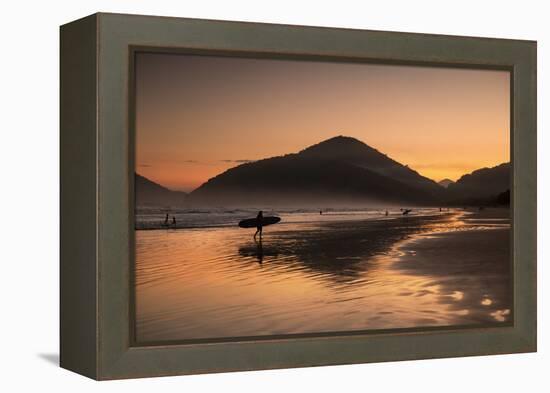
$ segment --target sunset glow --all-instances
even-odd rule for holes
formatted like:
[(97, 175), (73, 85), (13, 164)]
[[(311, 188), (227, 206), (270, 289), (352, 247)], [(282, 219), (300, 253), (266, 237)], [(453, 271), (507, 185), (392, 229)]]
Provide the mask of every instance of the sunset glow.
[(425, 176), (437, 181), (446, 178), (455, 180), (464, 174), (483, 167), (491, 167), (510, 160), (510, 76), (508, 72), (500, 71), (347, 63), (141, 53), (136, 55), (136, 172), (171, 189), (191, 191), (210, 178), (244, 162), (293, 153), (337, 135), (344, 135), (356, 138)]

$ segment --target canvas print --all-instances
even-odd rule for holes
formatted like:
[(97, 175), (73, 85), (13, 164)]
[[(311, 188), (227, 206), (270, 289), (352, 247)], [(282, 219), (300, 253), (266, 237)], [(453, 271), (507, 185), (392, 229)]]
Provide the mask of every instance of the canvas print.
[(507, 325), (513, 323), (510, 199), (510, 75), (509, 71), (425, 66), (139, 52), (134, 57), (135, 189), (135, 232), (134, 301), (135, 341), (144, 345), (179, 341), (385, 331), (402, 329), (469, 328)]

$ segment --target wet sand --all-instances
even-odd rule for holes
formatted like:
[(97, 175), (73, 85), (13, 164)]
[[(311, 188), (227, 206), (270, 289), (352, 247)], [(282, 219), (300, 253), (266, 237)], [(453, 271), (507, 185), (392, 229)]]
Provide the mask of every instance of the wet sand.
[[(428, 286), (437, 285), (440, 302), (448, 304), (452, 309), (464, 312), (462, 323), (486, 323), (511, 321), (512, 285), (510, 254), (511, 233), (506, 224), (509, 213), (508, 209), (489, 209), (484, 211), (474, 213), (465, 218), (465, 222), (482, 228), (422, 235), (401, 243), (396, 248), (400, 255), (393, 267), (414, 276), (431, 276), (433, 281)], [(431, 292), (427, 289), (415, 295), (421, 297)], [(425, 322), (430, 323), (429, 317)]]
[(511, 318), (509, 243), (510, 230), (507, 209), (488, 209), (481, 212), (450, 211), (426, 216), (401, 217), (394, 219), (277, 224), (266, 228), (262, 243), (252, 240), (253, 232), (235, 228), (208, 228), (180, 230), (136, 231), (136, 332), (138, 341), (144, 343), (180, 340), (402, 328), (490, 324), (506, 322)]

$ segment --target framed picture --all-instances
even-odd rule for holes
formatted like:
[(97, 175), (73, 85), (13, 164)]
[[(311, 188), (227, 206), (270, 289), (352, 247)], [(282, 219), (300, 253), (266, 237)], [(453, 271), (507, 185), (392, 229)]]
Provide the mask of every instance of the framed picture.
[(526, 41), (170, 18), (101, 13), (61, 26), (61, 366), (95, 379), (109, 379), (525, 352), (536, 351), (536, 42)]

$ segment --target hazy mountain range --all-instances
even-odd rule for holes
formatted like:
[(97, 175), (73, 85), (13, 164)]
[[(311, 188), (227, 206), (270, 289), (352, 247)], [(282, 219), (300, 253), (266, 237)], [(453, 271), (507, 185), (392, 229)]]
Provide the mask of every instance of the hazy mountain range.
[(379, 205), (439, 205), (447, 203), (479, 202), (484, 198), (488, 200), (509, 189), (510, 164), (503, 164), (493, 168), (484, 168), (464, 176), (455, 183), (439, 184), (360, 141), (350, 137), (338, 136), (307, 148), (297, 153), (241, 164), (210, 179), (188, 194), (172, 191), (141, 176), (136, 174), (136, 202), (138, 206), (146, 205), (227, 206), (252, 206), (259, 205), (282, 206), (306, 206)]
[(173, 191), (168, 189), (136, 173), (135, 178), (135, 186), (136, 206), (143, 206), (151, 205), (160, 206), (174, 206), (183, 205), (187, 196), (185, 192)]
[(491, 168), (484, 168), (476, 170), (469, 174), (464, 175), (454, 183), (450, 184), (447, 188), (450, 202), (470, 202), (475, 204), (477, 201), (481, 201), (493, 198), (499, 194), (504, 192), (510, 189), (510, 182), (511, 168), (510, 163), (504, 163)]
[(448, 188), (449, 185), (454, 183), (455, 182), (450, 179), (446, 178), (444, 179), (439, 181), (438, 184), (443, 187), (446, 188)]

